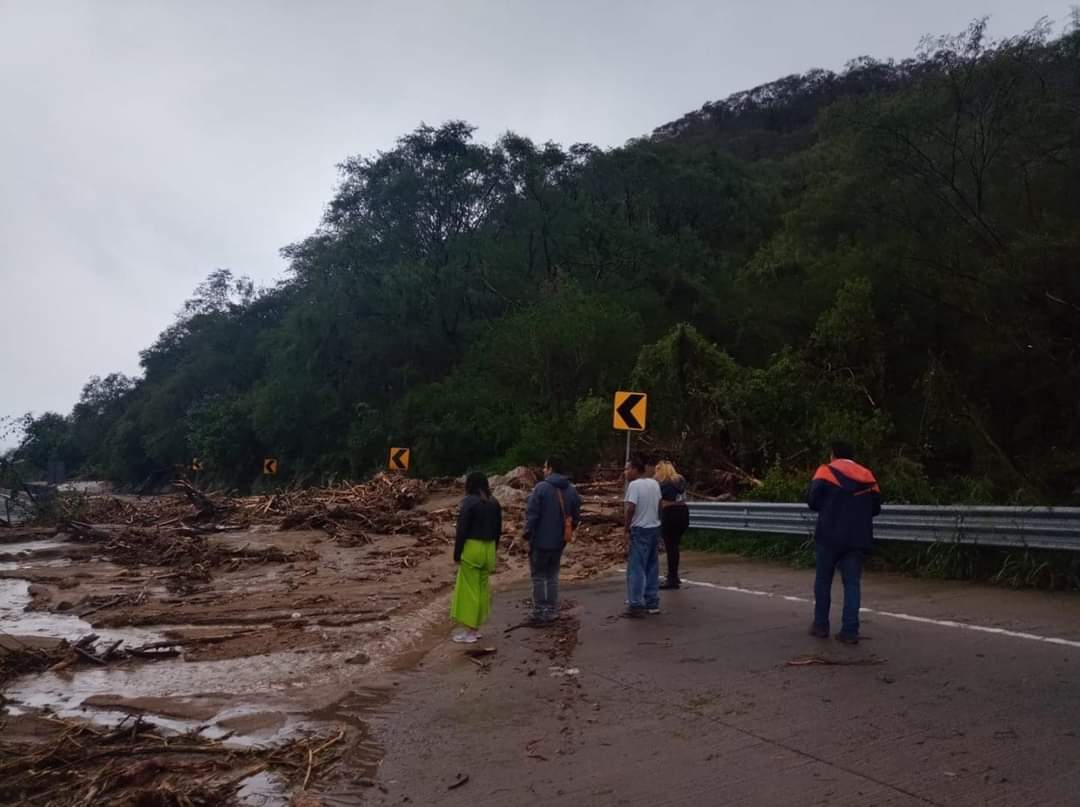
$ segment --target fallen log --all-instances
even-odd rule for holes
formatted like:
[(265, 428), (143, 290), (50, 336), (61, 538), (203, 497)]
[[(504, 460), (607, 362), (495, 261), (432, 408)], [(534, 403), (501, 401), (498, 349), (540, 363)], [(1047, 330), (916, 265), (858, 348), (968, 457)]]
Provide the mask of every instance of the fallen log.
[(145, 650), (138, 648), (133, 649), (129, 649), (125, 652), (127, 656), (142, 659), (159, 659), (180, 657), (181, 653), (179, 649), (173, 648), (165, 648), (158, 650)]
[(73, 649), (79, 656), (98, 665), (107, 665), (106, 661), (91, 653), (77, 645)]
[(106, 662), (110, 660), (123, 642), (123, 639), (118, 639), (106, 648), (105, 652), (101, 656), (102, 660)]
[(128, 598), (128, 595), (120, 595), (88, 610), (80, 614), (79, 617), (83, 619), (90, 615), (114, 606), (123, 602)]
[(64, 526), (64, 531), (72, 533), (78, 537), (85, 540), (102, 541), (109, 541), (116, 537), (115, 533), (100, 525), (95, 525), (83, 522), (75, 521), (69, 521)]
[(200, 517), (210, 516), (217, 513), (219, 509), (218, 505), (208, 496), (186, 480), (177, 480), (172, 484), (184, 493), (192, 504), (197, 510)]

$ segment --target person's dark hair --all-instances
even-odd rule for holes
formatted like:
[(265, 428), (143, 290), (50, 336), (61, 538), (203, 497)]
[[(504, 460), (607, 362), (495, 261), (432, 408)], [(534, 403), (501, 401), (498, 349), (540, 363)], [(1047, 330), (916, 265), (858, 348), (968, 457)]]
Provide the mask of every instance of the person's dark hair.
[(466, 493), (469, 495), (475, 495), (487, 497), (491, 496), (488, 479), (482, 472), (471, 472), (466, 479), (465, 486)]
[(845, 440), (837, 439), (831, 442), (830, 446), (833, 456), (839, 459), (846, 459), (850, 460), (854, 458), (855, 453), (852, 444)]
[(565, 473), (565, 465), (562, 459), (558, 457), (549, 457), (546, 461), (546, 465), (550, 468), (552, 472), (561, 474)]
[(646, 464), (642, 457), (638, 456), (632, 456), (629, 462), (630, 466), (642, 474), (645, 472)]

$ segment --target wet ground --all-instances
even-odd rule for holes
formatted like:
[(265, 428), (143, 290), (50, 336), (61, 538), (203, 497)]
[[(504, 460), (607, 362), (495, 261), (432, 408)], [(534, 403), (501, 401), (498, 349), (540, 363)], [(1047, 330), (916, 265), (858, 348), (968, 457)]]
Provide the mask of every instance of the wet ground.
[(523, 589), (499, 595), (486, 642), (497, 650), (481, 666), (450, 644), (440, 645), (399, 688), (393, 719), (380, 734), (386, 754), (373, 804), (548, 805), (1068, 805), (1080, 802), (1080, 597), (872, 575), (864, 581), (863, 643), (854, 648), (808, 636), (810, 574), (741, 560), (690, 555), (685, 560), (691, 584), (663, 596), (663, 615), (639, 621), (619, 618), (624, 588), (618, 575), (566, 588), (575, 639), (522, 630), (502, 632), (521, 618)]
[[(315, 548), (315, 557), (302, 563), (261, 565), (215, 576), (205, 589), (188, 593), (169, 592), (162, 580), (169, 568), (121, 568), (57, 539), (21, 541), (0, 547), (7, 558), (0, 579), (0, 633), (23, 643), (30, 637), (75, 640), (94, 632), (105, 642), (121, 639), (130, 646), (169, 639), (182, 641), (182, 657), (147, 663), (137, 661), (21, 676), (4, 688), (5, 732), (17, 732), (19, 719), (32, 723), (42, 712), (60, 718), (77, 718), (108, 727), (133, 714), (168, 732), (191, 733), (210, 739), (226, 738), (230, 747), (274, 743), (309, 732), (347, 727), (351, 744), (347, 777), (343, 781), (324, 783), (333, 805), (335, 789), (353, 794), (352, 778), (371, 776), (380, 757), (366, 726), (393, 689), (396, 658), (421, 646), (444, 627), (452, 564), (442, 551), (380, 581), (368, 573), (367, 549), (342, 549), (319, 533), (229, 534), (222, 542)], [(267, 773), (240, 789), (243, 802), (263, 804), (289, 804), (289, 793)], [(380, 542), (382, 552), (400, 548), (412, 539), (394, 537)]]
[[(872, 575), (864, 583), (864, 642), (855, 649), (808, 637), (810, 574), (721, 556), (686, 555), (686, 587), (664, 595), (662, 615), (642, 621), (619, 619), (624, 590), (605, 536), (613, 525), (611, 498), (592, 498), (583, 538), (567, 554), (562, 620), (551, 631), (519, 627), (527, 612), (527, 564), (519, 548), (502, 547), (493, 620), (476, 646), (451, 644), (447, 611), (453, 572), (449, 511), (459, 494), (436, 490), (418, 509), (432, 518), (430, 531), (380, 535), (353, 546), (320, 530), (255, 525), (209, 537), (233, 559), (200, 574), (126, 560), (115, 545), (81, 541), (54, 530), (0, 532), (0, 653), (98, 634), (100, 642), (132, 646), (175, 641), (181, 655), (160, 660), (77, 665), (15, 677), (0, 689), (4, 742), (48, 744), (75, 721), (99, 733), (143, 719), (167, 738), (220, 744), (232, 756), (213, 775), (237, 781), (239, 803), (257, 805), (453, 804), (1056, 805), (1080, 803), (1080, 597)], [(314, 738), (293, 764), (242, 755), (309, 737)], [(200, 759), (171, 754), (157, 761), (177, 782), (203, 775)], [(332, 743), (336, 764), (312, 765), (325, 743)]]
[[(302, 736), (343, 734), (343, 761), (328, 772), (317, 772), (305, 788), (263, 769), (242, 780), (238, 796), (242, 804), (290, 804), (301, 790), (312, 804), (362, 804), (370, 792), (382, 753), (372, 731), (383, 722), (392, 722), (393, 697), (406, 671), (449, 635), (449, 593), (457, 570), (452, 561), (452, 509), (461, 496), (456, 490), (435, 490), (414, 512), (430, 521), (430, 530), (400, 534), (368, 534), (356, 546), (314, 529), (284, 529), (262, 524), (212, 535), (205, 540), (235, 559), (203, 572), (189, 565), (134, 563), (124, 547), (145, 536), (114, 530), (119, 537), (107, 543), (82, 540), (62, 530), (0, 531), (0, 656), (28, 645), (49, 648), (96, 633), (100, 648), (122, 639), (122, 648), (174, 642), (179, 656), (152, 661), (134, 658), (106, 664), (87, 663), (18, 676), (0, 687), (4, 739), (54, 739), (42, 719), (76, 720), (104, 731), (134, 717), (166, 734), (223, 742), (230, 749), (274, 746)], [(527, 563), (520, 549), (504, 547), (494, 585), (512, 585), (526, 575)], [(599, 555), (581, 551), (581, 559), (568, 565), (568, 576), (588, 576), (605, 563)]]

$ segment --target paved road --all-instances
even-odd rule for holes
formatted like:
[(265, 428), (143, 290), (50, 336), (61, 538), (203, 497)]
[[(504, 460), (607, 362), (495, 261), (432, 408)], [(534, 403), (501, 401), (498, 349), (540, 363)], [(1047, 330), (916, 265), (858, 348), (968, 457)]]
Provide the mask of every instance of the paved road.
[[(864, 580), (864, 632), (870, 638), (855, 649), (808, 636), (810, 572), (689, 555), (686, 576), (700, 584), (665, 596), (662, 616), (639, 622), (614, 618), (622, 603), (622, 584), (615, 578), (567, 588), (565, 598), (574, 603), (561, 633), (522, 629), (503, 636), (502, 629), (522, 619), (525, 589), (500, 593), (487, 643), (499, 649), (483, 669), (450, 643), (441, 644), (405, 681), (380, 731), (386, 755), (372, 800), (378, 804), (547, 805), (1080, 805), (1080, 597), (878, 576)], [(789, 662), (810, 657), (842, 663), (789, 666)]]

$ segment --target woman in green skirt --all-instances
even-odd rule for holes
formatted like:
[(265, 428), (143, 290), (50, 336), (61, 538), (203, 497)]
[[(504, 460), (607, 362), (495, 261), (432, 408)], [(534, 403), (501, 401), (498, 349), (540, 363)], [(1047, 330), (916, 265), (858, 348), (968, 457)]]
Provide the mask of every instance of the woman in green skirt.
[(466, 495), (460, 506), (454, 554), (454, 560), (459, 566), (451, 607), (451, 617), (464, 628), (453, 636), (453, 642), (474, 643), (482, 636), (477, 629), (488, 619), (491, 597), (488, 578), (495, 568), (497, 543), (501, 534), (501, 506), (491, 494), (487, 479), (483, 473), (473, 472), (466, 479)]

